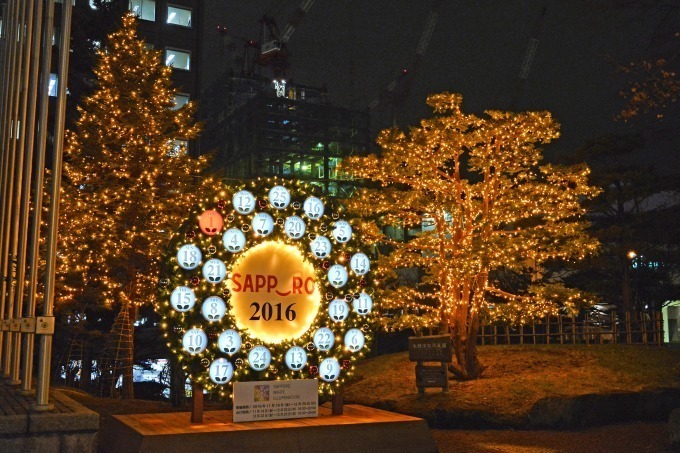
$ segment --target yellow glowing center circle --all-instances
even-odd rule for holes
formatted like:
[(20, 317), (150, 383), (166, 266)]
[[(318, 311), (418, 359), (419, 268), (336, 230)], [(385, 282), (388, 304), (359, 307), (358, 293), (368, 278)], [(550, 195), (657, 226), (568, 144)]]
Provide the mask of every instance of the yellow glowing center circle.
[(299, 249), (294, 246), (269, 240), (257, 245), (244, 252), (234, 264), (227, 285), (230, 291), (231, 313), (239, 330), (246, 329), (251, 336), (268, 343), (277, 343), (298, 338), (310, 328), (320, 307), (320, 294), (313, 265), (305, 260)]

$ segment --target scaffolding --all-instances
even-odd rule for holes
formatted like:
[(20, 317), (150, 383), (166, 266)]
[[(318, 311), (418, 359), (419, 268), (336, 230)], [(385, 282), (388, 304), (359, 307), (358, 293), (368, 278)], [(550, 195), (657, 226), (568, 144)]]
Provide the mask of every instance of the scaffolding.
[(134, 350), (134, 332), (130, 317), (130, 305), (125, 305), (120, 309), (105, 345), (100, 361), (100, 369), (101, 373), (98, 388), (98, 395), (114, 398), (133, 398), (134, 394), (132, 381)]
[(64, 352), (58, 360), (57, 367), (59, 375), (54, 378), (59, 378), (63, 373), (63, 384), (67, 386), (75, 387), (79, 386), (79, 380), (78, 376), (82, 374), (83, 344), (83, 340), (79, 332), (71, 335), (67, 342), (67, 345)]

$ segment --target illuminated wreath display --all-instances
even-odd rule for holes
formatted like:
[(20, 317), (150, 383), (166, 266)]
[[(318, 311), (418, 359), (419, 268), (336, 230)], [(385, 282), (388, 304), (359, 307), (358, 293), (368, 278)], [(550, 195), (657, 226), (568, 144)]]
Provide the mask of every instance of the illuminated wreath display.
[(251, 182), (236, 189), (224, 188), (212, 198), (203, 201), (173, 239), (163, 262), (164, 266), (160, 280), (160, 297), (156, 308), (163, 318), (161, 325), (169, 346), (192, 381), (211, 391), (231, 393), (227, 387), (232, 381), (319, 378), (319, 394), (331, 395), (351, 376), (356, 361), (365, 355), (372, 336), (373, 310), (369, 257), (363, 248), (351, 223), (333, 203), (311, 194), (309, 186), (297, 182), (273, 178)]

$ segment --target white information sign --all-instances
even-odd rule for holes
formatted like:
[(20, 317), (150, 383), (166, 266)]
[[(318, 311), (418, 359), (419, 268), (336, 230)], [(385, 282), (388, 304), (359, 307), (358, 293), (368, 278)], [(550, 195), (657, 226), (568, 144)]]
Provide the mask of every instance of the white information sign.
[(299, 380), (278, 380), (270, 381), (234, 382), (233, 387), (233, 422), (237, 422), (314, 417), (318, 417), (318, 381), (314, 379), (301, 379)]

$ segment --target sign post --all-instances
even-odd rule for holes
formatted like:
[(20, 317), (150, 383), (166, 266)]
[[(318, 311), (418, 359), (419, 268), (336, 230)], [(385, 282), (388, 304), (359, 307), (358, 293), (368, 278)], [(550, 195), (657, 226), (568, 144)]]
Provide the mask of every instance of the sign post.
[(192, 404), (191, 423), (203, 423), (203, 410), (204, 406), (203, 401), (203, 389), (201, 385), (193, 382), (192, 389)]
[[(409, 360), (417, 362), (416, 367), (416, 384), (419, 394), (424, 394), (427, 387), (440, 387), (444, 393), (448, 392), (449, 387), (448, 380), (448, 365), (451, 361), (452, 355), (452, 347), (450, 335), (437, 335), (435, 336), (409, 337), (408, 341), (409, 349)], [(440, 365), (426, 365), (425, 362), (440, 362)]]

